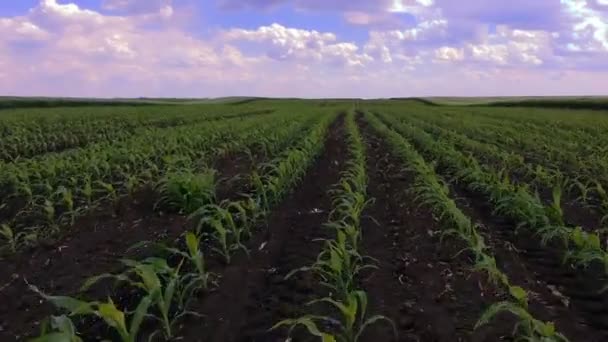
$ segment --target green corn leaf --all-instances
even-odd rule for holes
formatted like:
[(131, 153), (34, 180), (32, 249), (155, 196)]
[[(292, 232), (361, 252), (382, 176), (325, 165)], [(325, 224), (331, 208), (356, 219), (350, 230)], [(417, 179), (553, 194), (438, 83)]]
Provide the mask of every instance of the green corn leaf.
[(109, 298), (107, 303), (102, 303), (98, 304), (98, 308), (97, 313), (108, 325), (116, 329), (123, 339), (123, 341), (133, 341), (130, 339), (130, 335), (126, 326), (125, 314), (116, 307), (111, 299)]
[(145, 296), (139, 303), (133, 315), (130, 326), (130, 330), (129, 334), (132, 340), (135, 341), (138, 334), (139, 329), (144, 319), (147, 314), (148, 310), (151, 305), (153, 301), (151, 296)]
[(47, 295), (42, 292), (35, 286), (29, 285), (30, 289), (38, 294), (46, 300), (50, 302), (57, 307), (65, 310), (69, 312), (70, 316), (79, 315), (83, 315), (92, 314), (95, 312), (94, 307), (98, 302), (87, 302), (70, 297), (66, 296), (53, 296)]
[(588, 234), (588, 243), (591, 248), (596, 250), (600, 250), (601, 248), (600, 238), (599, 238), (598, 234), (592, 233), (593, 234)]
[(522, 288), (518, 286), (510, 286), (509, 289), (510, 294), (520, 303), (526, 306), (527, 306), (528, 300), (528, 296), (526, 291)]
[(197, 254), (199, 247), (199, 241), (195, 234), (189, 231), (186, 235), (186, 244), (190, 252), (190, 256), (194, 256)]

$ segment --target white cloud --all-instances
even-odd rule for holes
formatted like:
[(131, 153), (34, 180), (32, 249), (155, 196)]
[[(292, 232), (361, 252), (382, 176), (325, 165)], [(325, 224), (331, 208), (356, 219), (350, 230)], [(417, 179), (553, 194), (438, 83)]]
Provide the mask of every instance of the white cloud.
[(421, 11), (421, 8), (428, 7), (434, 5), (434, 0), (391, 0), (388, 9), (387, 7), (388, 12), (397, 13), (417, 13)]
[(581, 52), (608, 52), (608, 11), (600, 8), (608, 4), (605, 0), (588, 1), (584, 0), (560, 0), (565, 12), (572, 19), (568, 31), (562, 33), (563, 36), (567, 38), (566, 44), (570, 50)]
[(442, 47), (436, 50), (435, 51), (435, 57), (437, 60), (444, 61), (450, 61), (448, 62), (457, 61), (462, 61), (464, 58), (464, 51), (461, 49), (454, 48), (450, 47)]
[(230, 30), (224, 34), (224, 38), (229, 41), (246, 41), (255, 42), (261, 44), (269, 57), (278, 60), (292, 61), (297, 60), (301, 61), (328, 62), (332, 64), (338, 64), (350, 66), (362, 66), (373, 59), (364, 53), (359, 53), (359, 47), (353, 43), (347, 42), (338, 42), (336, 35), (331, 33), (291, 28), (275, 23), (269, 26), (262, 26), (256, 30), (234, 29)]
[[(483, 95), (497, 89), (506, 93), (569, 90), (573, 92), (594, 92), (604, 88), (608, 59), (605, 0), (562, 0), (564, 20), (558, 25), (534, 29), (519, 25), (517, 19), (507, 25), (490, 25), (484, 24), (505, 9), (506, 15), (525, 13), (531, 8), (552, 10), (555, 4), (529, 4), (521, 11), (501, 3), (496, 10), (486, 1), (477, 0), (458, 4), (443, 0), (363, 1), (297, 0), (296, 9), (305, 6), (309, 10), (323, 8), (346, 9), (338, 14), (351, 24), (373, 27), (366, 41), (344, 41), (339, 33), (289, 27), (285, 22), (248, 29), (236, 27), (225, 29), (203, 27), (194, 33), (180, 23), (184, 9), (167, 0), (105, 0), (103, 10), (97, 11), (54, 0), (40, 0), (37, 6), (20, 16), (0, 18), (0, 93), (8, 94), (94, 96), (206, 96), (234, 94), (300, 96), (393, 96), (443, 94)], [(472, 12), (482, 15), (484, 23), (467, 21)], [(255, 0), (259, 2), (278, 4), (276, 0)], [(402, 20), (413, 16), (412, 21)]]
[[(227, 44), (216, 46), (207, 41), (196, 38), (181, 30), (168, 27), (152, 30), (146, 27), (164, 18), (159, 14), (145, 14), (129, 16), (114, 15), (109, 16), (71, 4), (59, 4), (54, 0), (43, 0), (24, 16), (0, 19), (0, 34), (11, 39), (0, 40), (0, 50), (3, 56), (0, 73), (18, 75), (19, 81), (54, 85), (56, 92), (65, 87), (76, 94), (82, 94), (87, 88), (110, 86), (107, 91), (113, 91), (116, 82), (134, 85), (131, 93), (137, 93), (141, 87), (148, 87), (165, 82), (192, 82), (202, 78), (211, 82), (242, 74), (239, 70), (248, 61), (248, 67), (255, 64), (255, 60), (245, 58), (233, 47)], [(0, 92), (10, 93), (11, 84), (1, 84)], [(22, 42), (35, 41), (36, 45), (10, 44), (12, 40)]]

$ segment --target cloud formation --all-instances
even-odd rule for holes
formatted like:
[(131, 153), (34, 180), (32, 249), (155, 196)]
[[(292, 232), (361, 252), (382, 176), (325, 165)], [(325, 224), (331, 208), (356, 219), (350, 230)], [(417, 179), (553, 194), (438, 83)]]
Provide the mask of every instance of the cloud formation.
[[(104, 0), (98, 8), (86, 8), (77, 1), (40, 0), (37, 5), (18, 16), (0, 18), (0, 93), (20, 95), (95, 96), (215, 96), (242, 94), (275, 96), (368, 96), (565, 94), (602, 93), (608, 88), (608, 3), (604, 0), (471, 1), (459, 2), (448, 0), (335, 0), (217, 0), (211, 5), (217, 14), (262, 13), (271, 21), (261, 25), (241, 27), (239, 22), (226, 22), (220, 27), (185, 27), (181, 15), (186, 11), (178, 0)], [(295, 16), (315, 18), (316, 13), (332, 16), (336, 23), (317, 30), (313, 19), (305, 28), (291, 22)], [(365, 30), (364, 38), (348, 39), (351, 30)]]

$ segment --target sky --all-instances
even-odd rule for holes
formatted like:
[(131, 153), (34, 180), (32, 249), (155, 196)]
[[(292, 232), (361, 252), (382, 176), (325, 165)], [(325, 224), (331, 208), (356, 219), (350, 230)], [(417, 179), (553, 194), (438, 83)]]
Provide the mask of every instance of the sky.
[(0, 95), (25, 96), (120, 97), (209, 97), (232, 96), (324, 97), (488, 96), (557, 95), (608, 95), (608, 0), (199, 0), (0, 0)]

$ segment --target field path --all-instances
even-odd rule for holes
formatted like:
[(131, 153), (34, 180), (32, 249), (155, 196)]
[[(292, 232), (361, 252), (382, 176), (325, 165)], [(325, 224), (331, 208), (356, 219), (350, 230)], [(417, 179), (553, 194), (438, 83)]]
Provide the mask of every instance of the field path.
[[(364, 211), (362, 253), (377, 259), (380, 267), (364, 278), (363, 285), (370, 299), (370, 314), (381, 314), (393, 319), (398, 331), (400, 341), (495, 341), (502, 336), (508, 336), (512, 329), (512, 321), (508, 319), (493, 325), (491, 329), (483, 328), (473, 333), (473, 328), (484, 308), (497, 300), (491, 288), (485, 288), (483, 279), (471, 272), (471, 262), (463, 255), (453, 258), (463, 246), (447, 237), (441, 245), (438, 234), (441, 230), (435, 218), (408, 193), (412, 183), (411, 175), (403, 169), (407, 166), (391, 154), (388, 145), (360, 118), (359, 123), (364, 137), (367, 142), (368, 196), (376, 200)], [(361, 341), (391, 341), (393, 335), (389, 326), (377, 325), (367, 331)]]
[(295, 317), (308, 312), (305, 303), (314, 298), (315, 291), (323, 290), (310, 275), (303, 273), (289, 280), (283, 278), (293, 269), (312, 264), (321, 249), (321, 243), (312, 240), (322, 237), (326, 237), (332, 232), (322, 227), (331, 209), (331, 198), (327, 191), (339, 180), (339, 174), (344, 164), (346, 153), (344, 138), (343, 117), (340, 117), (331, 125), (323, 153), (312, 168), (308, 171), (302, 182), (282, 203), (271, 211), (266, 231), (256, 235), (248, 244), (251, 253), (249, 257), (241, 255), (222, 271), (222, 277), (218, 289), (207, 296), (199, 304), (195, 304), (193, 309), (205, 315), (203, 322), (188, 324), (181, 334), (186, 341), (285, 341), (285, 331), (268, 332), (269, 328), (282, 319)]

